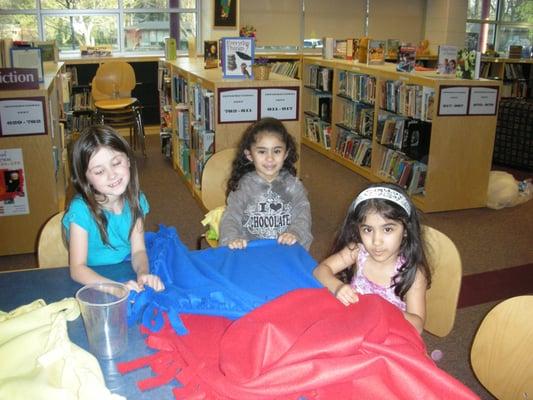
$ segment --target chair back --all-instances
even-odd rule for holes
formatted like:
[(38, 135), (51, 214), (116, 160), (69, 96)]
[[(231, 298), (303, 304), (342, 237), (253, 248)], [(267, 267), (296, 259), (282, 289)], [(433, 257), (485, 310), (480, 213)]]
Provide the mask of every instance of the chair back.
[(229, 148), (214, 153), (208, 160), (204, 167), (201, 180), (201, 199), (204, 206), (208, 211), (220, 206), (226, 205), (226, 187), (231, 171), (232, 163), (236, 154), (236, 148)]
[(471, 363), (475, 374), (483, 386), (497, 398), (503, 400), (527, 399), (533, 395), (533, 366), (532, 362), (533, 344), (533, 295), (525, 295), (511, 298), (500, 303), (485, 316), (475, 336), (471, 350)]
[(426, 294), (426, 319), (424, 327), (425, 330), (439, 337), (443, 337), (449, 334), (453, 327), (455, 319), (462, 277), (462, 265), (459, 253), (455, 245), (450, 238), (443, 233), (435, 229), (428, 226), (423, 226), (423, 233), (428, 249), (428, 261), (432, 271), (432, 283), (430, 288)]
[(44, 268), (63, 267), (69, 265), (68, 252), (62, 233), (62, 226), (61, 222), (64, 214), (64, 212), (59, 212), (50, 218), (45, 224), (41, 231), (38, 242), (38, 262), (39, 268)]
[(136, 80), (135, 73), (132, 66), (128, 63), (123, 61), (109, 61), (100, 65), (92, 81), (92, 87), (91, 92), (94, 101), (116, 98), (126, 98), (131, 97), (131, 92), (134, 88), (136, 84)]

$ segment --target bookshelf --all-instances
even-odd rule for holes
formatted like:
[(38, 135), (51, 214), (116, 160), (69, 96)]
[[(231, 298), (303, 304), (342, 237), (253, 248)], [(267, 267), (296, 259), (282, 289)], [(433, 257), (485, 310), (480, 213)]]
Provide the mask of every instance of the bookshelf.
[[(303, 59), (302, 130), (302, 143), (373, 182), (385, 181), (401, 183), (408, 189), (417, 207), (425, 212), (465, 209), (485, 206), (488, 181), (491, 163), (497, 116), (497, 101), (492, 115), (437, 115), (441, 93), (449, 93), (449, 88), (457, 87), (470, 93), (472, 86), (476, 93), (485, 88), (498, 89), (501, 83), (488, 80), (475, 80), (443, 79), (433, 72), (416, 72), (408, 73), (396, 72), (394, 64), (369, 65), (343, 60), (325, 60), (316, 56)], [(330, 121), (321, 115), (315, 115), (317, 90), (314, 84), (316, 72), (325, 69), (330, 71), (331, 89), (326, 91), (331, 97)], [(313, 135), (308, 123), (310, 117), (318, 119), (318, 123), (330, 128), (325, 131), (330, 135)], [(393, 130), (387, 134), (384, 130), (386, 123)], [(395, 100), (391, 102), (392, 93), (396, 94)], [(419, 144), (405, 147), (407, 143)], [(347, 142), (351, 143), (351, 148), (346, 147)]]
[[(172, 61), (165, 61), (171, 81), (172, 164), (182, 177), (195, 198), (199, 201), (201, 193), (201, 175), (205, 162), (215, 152), (228, 148), (236, 147), (243, 132), (250, 124), (261, 116), (260, 101), (250, 103), (255, 105), (239, 110), (234, 110), (221, 104), (233, 95), (240, 96), (246, 102), (249, 96), (261, 98), (262, 93), (285, 92), (296, 93), (295, 102), (294, 119), (282, 121), (295, 140), (299, 151), (300, 145), (301, 82), (272, 72), (269, 80), (251, 80), (223, 79), (220, 68), (204, 69), (203, 58), (179, 58)], [(238, 120), (249, 118), (245, 121)]]
[(42, 114), (45, 120), (44, 130), (35, 130), (40, 134), (16, 135), (3, 135), (0, 139), (0, 152), (7, 154), (22, 154), (22, 162), (15, 167), (24, 169), (22, 175), (25, 187), (24, 194), (16, 200), (28, 203), (20, 207), (21, 214), (9, 213), (9, 205), (4, 201), (0, 201), (2, 212), (0, 216), (0, 256), (35, 252), (39, 232), (43, 225), (51, 216), (65, 208), (66, 189), (68, 185), (67, 153), (66, 149), (68, 138), (65, 134), (63, 105), (68, 102), (68, 96), (65, 101), (62, 84), (65, 84), (64, 68), (62, 63), (44, 62), (44, 83), (40, 84), (38, 89), (22, 90), (0, 90), (0, 101), (14, 101), (21, 104), (28, 100), (43, 100)]
[(501, 98), (510, 97), (533, 98), (533, 59), (501, 58), (482, 57), (480, 73), (480, 77), (487, 79), (502, 80), (502, 91)]

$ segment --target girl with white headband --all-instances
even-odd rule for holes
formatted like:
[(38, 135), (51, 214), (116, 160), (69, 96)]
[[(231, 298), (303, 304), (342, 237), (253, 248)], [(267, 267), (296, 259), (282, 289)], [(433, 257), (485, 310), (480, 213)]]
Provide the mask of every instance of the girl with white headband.
[(335, 295), (337, 299), (347, 306), (358, 301), (358, 295), (377, 294), (401, 309), (406, 319), (421, 333), (425, 320), (425, 296), (431, 282), (431, 275), (426, 258), (417, 211), (406, 193), (398, 185), (381, 183), (372, 185), (360, 193), (351, 205), (340, 230), (337, 234), (330, 255), (314, 269), (314, 276)]

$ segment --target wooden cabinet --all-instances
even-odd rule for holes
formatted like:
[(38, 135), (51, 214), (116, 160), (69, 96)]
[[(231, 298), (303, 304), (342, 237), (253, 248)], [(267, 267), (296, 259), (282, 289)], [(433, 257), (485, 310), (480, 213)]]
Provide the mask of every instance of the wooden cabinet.
[[(318, 58), (304, 58), (303, 64), (302, 125), (302, 143), (343, 165), (371, 181), (390, 181), (403, 184), (411, 193), (416, 206), (426, 212), (485, 207), (489, 173), (491, 164), (496, 124), (496, 104), (491, 115), (456, 115), (438, 115), (441, 89), (457, 87), (460, 92), (471, 93), (471, 88), (489, 88), (494, 95), (500, 83), (487, 80), (472, 80), (442, 79), (435, 73), (397, 73), (394, 64), (387, 64), (374, 66), (347, 61), (325, 60)], [(406, 152), (402, 141), (416, 139), (404, 137), (396, 143), (383, 137), (384, 122), (387, 118), (422, 127), (418, 132), (421, 142), (425, 136), (425, 154)], [(357, 144), (356, 152), (347, 152), (342, 142), (349, 135)], [(406, 165), (419, 165), (417, 179), (410, 188), (412, 176)], [(422, 96), (430, 96), (434, 98), (423, 108)], [(392, 107), (389, 90), (394, 90), (397, 98), (392, 100), (396, 105)], [(352, 79), (350, 89), (346, 90), (346, 79)], [(357, 116), (350, 125), (348, 116)], [(419, 180), (424, 183), (422, 187), (416, 188)], [(409, 172), (402, 177), (401, 171)]]
[[(66, 145), (59, 119), (63, 117), (62, 105), (63, 107), (62, 79), (61, 75), (63, 64), (47, 63), (45, 65), (45, 80), (38, 90), (10, 90), (0, 91), (0, 100), (42, 99), (45, 119), (45, 134), (19, 135), (0, 136), (0, 152), (4, 151), (8, 153), (21, 151), (23, 163), (23, 177), (26, 190), (24, 194), (28, 201), (27, 209), (28, 213), (13, 215), (0, 214), (0, 255), (9, 255), (35, 252), (39, 232), (44, 223), (54, 214), (64, 209), (65, 205), (65, 196), (68, 177)], [(5, 207), (4, 202), (0, 202), (0, 206)]]
[[(236, 147), (245, 129), (261, 116), (261, 93), (274, 92), (289, 92), (294, 96), (294, 119), (282, 121), (295, 140), (299, 152), (300, 144), (300, 110), (301, 88), (300, 81), (276, 74), (271, 74), (269, 80), (251, 80), (223, 79), (221, 69), (204, 69), (203, 59), (180, 58), (174, 61), (167, 61), (172, 83), (172, 145), (173, 165), (182, 175), (194, 196), (199, 200), (201, 192), (201, 177), (203, 166), (212, 153), (228, 148)], [(233, 103), (235, 109), (221, 111), (221, 97), (228, 98), (233, 95), (242, 97), (245, 103), (248, 96), (257, 96), (257, 102), (252, 101), (253, 106), (235, 107), (240, 102)], [(244, 112), (251, 118), (242, 122), (238, 121)], [(230, 112), (235, 115), (236, 121), (229, 121), (226, 117)]]

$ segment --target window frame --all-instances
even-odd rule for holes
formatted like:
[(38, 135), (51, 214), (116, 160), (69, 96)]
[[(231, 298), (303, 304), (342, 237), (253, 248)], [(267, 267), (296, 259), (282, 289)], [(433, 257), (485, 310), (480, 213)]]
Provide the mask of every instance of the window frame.
[[(47, 40), (44, 36), (44, 23), (45, 17), (66, 17), (75, 15), (90, 16), (117, 16), (118, 25), (117, 38), (118, 49), (115, 51), (121, 54), (128, 54), (132, 52), (125, 48), (125, 14), (133, 14), (137, 13), (144, 14), (152, 13), (157, 14), (196, 14), (195, 28), (197, 37), (201, 37), (201, 0), (195, 0), (195, 8), (170, 7), (164, 8), (123, 8), (123, 0), (117, 0), (117, 8), (104, 8), (96, 10), (92, 9), (43, 9), (41, 6), (41, 0), (35, 0), (36, 9), (0, 9), (0, 15), (35, 15), (38, 23), (38, 30), (39, 40)], [(139, 50), (134, 53), (147, 54), (163, 54), (164, 50), (159, 51), (149, 50)], [(64, 54), (79, 53), (79, 48), (71, 50), (60, 50)], [(179, 53), (187, 53), (178, 48)], [(169, 25), (169, 35), (173, 35), (171, 34)]]

